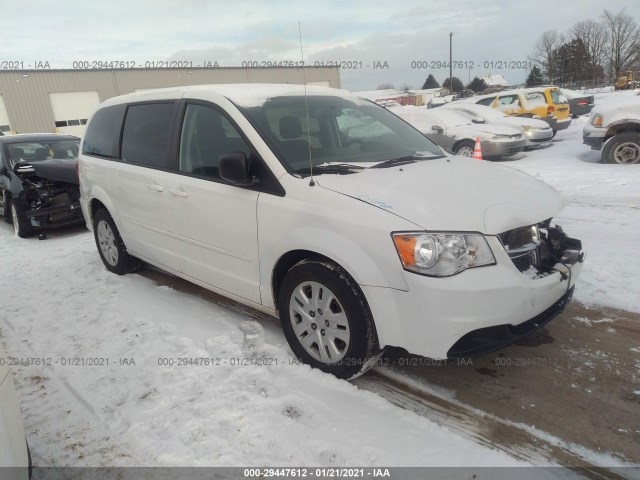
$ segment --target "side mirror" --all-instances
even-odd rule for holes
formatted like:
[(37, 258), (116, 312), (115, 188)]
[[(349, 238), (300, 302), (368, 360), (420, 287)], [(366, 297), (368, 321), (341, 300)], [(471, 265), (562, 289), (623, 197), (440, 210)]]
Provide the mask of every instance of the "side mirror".
[(441, 126), (435, 125), (433, 127), (432, 125), (432, 130), (439, 134), (441, 134), (445, 131), (444, 130)]
[(481, 118), (474, 118), (473, 120), (472, 118), (472, 123), (477, 124), (484, 124), (485, 122), (485, 120)]
[(242, 186), (250, 186), (259, 183), (259, 179), (250, 175), (249, 170), (249, 161), (243, 152), (234, 152), (232, 153), (224, 154), (219, 157), (219, 174), (221, 178), (235, 185)]

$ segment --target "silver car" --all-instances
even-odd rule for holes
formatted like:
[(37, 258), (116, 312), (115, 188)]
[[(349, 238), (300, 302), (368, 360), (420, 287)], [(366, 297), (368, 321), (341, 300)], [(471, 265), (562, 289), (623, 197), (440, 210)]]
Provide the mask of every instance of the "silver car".
[(509, 116), (491, 107), (463, 101), (446, 104), (443, 108), (450, 109), (463, 116), (474, 123), (483, 123), (491, 125), (501, 125), (519, 129), (526, 140), (526, 148), (545, 146), (549, 145), (553, 138), (553, 131), (547, 122), (539, 119), (524, 117)]
[(453, 110), (441, 108), (436, 110), (409, 106), (404, 107), (395, 107), (388, 109), (412, 125), (430, 139), (439, 145), (452, 151), (457, 154), (471, 157), (473, 153), (476, 139), (480, 140), (483, 158), (491, 159), (514, 155), (525, 149), (526, 139), (519, 129), (500, 125), (474, 123)]
[(0, 477), (5, 474), (12, 479), (29, 479), (29, 457), (19, 404), (12, 376), (9, 367), (9, 361), (0, 344)]

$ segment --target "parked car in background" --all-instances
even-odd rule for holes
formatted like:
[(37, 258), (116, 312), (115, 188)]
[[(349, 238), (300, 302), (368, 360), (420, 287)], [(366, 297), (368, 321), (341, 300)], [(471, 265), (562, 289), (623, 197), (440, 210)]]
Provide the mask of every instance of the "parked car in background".
[(476, 138), (480, 139), (483, 158), (488, 159), (494, 159), (517, 154), (525, 148), (526, 140), (520, 129), (499, 125), (475, 123), (452, 109), (444, 108), (433, 110), (418, 107), (407, 106), (388, 109), (409, 123), (437, 144), (448, 149), (457, 154), (472, 157)]
[(5, 354), (0, 342), (0, 478), (23, 480), (29, 479), (30, 457), (24, 431), (19, 403), (12, 376), (9, 366), (10, 360)]
[(4, 211), (4, 221), (13, 224), (16, 234), (23, 238), (39, 233), (41, 239), (46, 237), (47, 228), (84, 223), (79, 202), (79, 189), (77, 171), (77, 157), (80, 139), (76, 136), (52, 134), (21, 134), (0, 137), (0, 197)]
[(550, 126), (554, 134), (558, 131), (568, 128), (571, 122), (571, 116), (568, 101), (561, 93), (557, 87), (536, 87), (531, 88), (503, 91), (498, 93), (472, 98), (476, 103), (495, 108), (508, 115), (538, 118), (546, 121)]
[(450, 109), (463, 116), (473, 123), (482, 123), (490, 125), (500, 125), (519, 129), (522, 133), (526, 141), (526, 147), (536, 147), (549, 145), (553, 137), (553, 131), (547, 122), (538, 119), (523, 117), (510, 116), (490, 107), (473, 103), (465, 102), (453, 102), (441, 107), (444, 109)]
[(602, 150), (602, 161), (606, 163), (629, 164), (640, 164), (640, 99), (628, 97), (616, 106), (602, 107), (597, 107), (592, 111), (588, 122), (583, 129), (583, 143), (589, 146), (594, 150)]
[(397, 116), (370, 101), (341, 90), (315, 86), (243, 84), (183, 87), (134, 93), (106, 100), (90, 119), (82, 142), (79, 167), (82, 209), (105, 267), (118, 275), (136, 270), (143, 260), (194, 283), (279, 318), (291, 350), (307, 364), (345, 379), (359, 375), (375, 365), (386, 346), (401, 347), (414, 354), (443, 359), (483, 355), (530, 334), (559, 314), (569, 302), (584, 259), (579, 241), (568, 237), (551, 220), (563, 207), (564, 201), (552, 187), (515, 169), (448, 154)]
[(568, 100), (572, 117), (575, 118), (582, 115), (589, 114), (595, 105), (594, 95), (588, 94), (584, 94), (580, 92), (572, 90), (561, 88), (560, 91)]

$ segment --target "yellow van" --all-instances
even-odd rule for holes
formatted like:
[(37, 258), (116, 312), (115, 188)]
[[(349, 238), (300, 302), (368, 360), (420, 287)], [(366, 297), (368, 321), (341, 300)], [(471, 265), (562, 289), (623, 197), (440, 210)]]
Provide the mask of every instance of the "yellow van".
[(504, 91), (471, 99), (476, 103), (493, 107), (508, 115), (540, 118), (548, 122), (555, 134), (559, 130), (567, 129), (571, 122), (570, 110), (568, 101), (557, 87), (548, 86)]

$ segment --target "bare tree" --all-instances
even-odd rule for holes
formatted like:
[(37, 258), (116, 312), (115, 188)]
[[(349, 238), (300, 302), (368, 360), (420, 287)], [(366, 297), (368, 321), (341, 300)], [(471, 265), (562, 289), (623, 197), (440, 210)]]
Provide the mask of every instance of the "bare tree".
[(395, 88), (393, 84), (389, 82), (385, 82), (380, 84), (379, 84), (376, 89), (376, 90), (380, 90), (393, 89)]
[(576, 39), (581, 40), (589, 56), (593, 71), (589, 72), (592, 79), (598, 76), (600, 69), (604, 70), (607, 61), (608, 47), (608, 32), (607, 25), (602, 22), (598, 22), (591, 19), (576, 22), (571, 29), (570, 34)]
[(556, 72), (556, 68), (554, 60), (554, 53), (565, 41), (564, 35), (554, 30), (550, 30), (544, 32), (540, 37), (534, 47), (533, 54), (528, 58), (532, 61), (540, 65), (549, 82), (553, 83)]
[(607, 64), (610, 76), (613, 81), (623, 75), (625, 71), (637, 68), (640, 61), (640, 30), (635, 20), (622, 9), (619, 13), (614, 14), (606, 10), (603, 15), (604, 22), (607, 28), (609, 39), (607, 60)]

